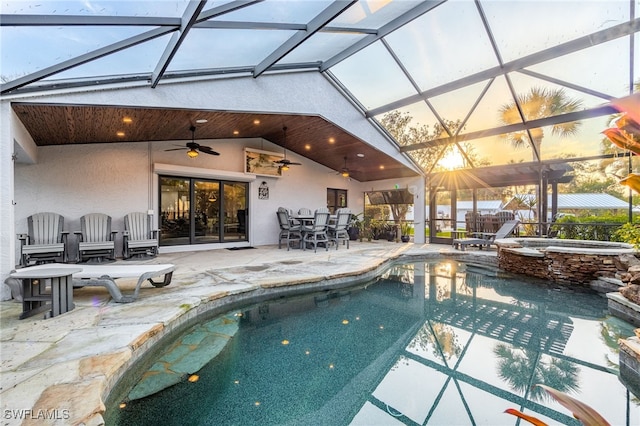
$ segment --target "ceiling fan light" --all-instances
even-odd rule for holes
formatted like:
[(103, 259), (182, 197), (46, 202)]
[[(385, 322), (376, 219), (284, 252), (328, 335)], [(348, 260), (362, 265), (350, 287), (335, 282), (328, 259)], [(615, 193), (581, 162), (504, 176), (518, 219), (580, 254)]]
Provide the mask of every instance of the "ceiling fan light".
[(289, 166), (285, 164), (281, 166), (281, 170), (284, 171), (285, 171), (289, 170)]
[(199, 155), (198, 151), (192, 148), (187, 152), (187, 155), (191, 158), (195, 158)]
[(340, 173), (344, 178), (348, 178), (349, 176), (349, 170), (347, 167), (347, 158), (345, 155), (344, 160), (344, 167), (343, 167), (341, 172)]

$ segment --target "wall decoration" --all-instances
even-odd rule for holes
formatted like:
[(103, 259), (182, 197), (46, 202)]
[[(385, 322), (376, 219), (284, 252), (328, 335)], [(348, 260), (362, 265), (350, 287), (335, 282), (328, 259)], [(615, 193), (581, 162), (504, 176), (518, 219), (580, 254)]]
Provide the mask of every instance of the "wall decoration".
[(262, 182), (258, 189), (258, 198), (261, 199), (269, 199), (269, 189), (268, 185), (266, 181), (262, 181)]
[(283, 159), (283, 155), (278, 153), (247, 148), (245, 148), (245, 173), (249, 173), (259, 175), (278, 177), (282, 176), (282, 172), (279, 164), (275, 163), (275, 162)]

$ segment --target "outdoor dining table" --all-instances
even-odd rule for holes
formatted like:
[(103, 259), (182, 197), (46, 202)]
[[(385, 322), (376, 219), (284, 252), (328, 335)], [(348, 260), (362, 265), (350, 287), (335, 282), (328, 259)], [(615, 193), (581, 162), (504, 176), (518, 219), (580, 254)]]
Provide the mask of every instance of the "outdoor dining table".
[[(309, 226), (313, 225), (315, 216), (313, 214), (311, 215), (298, 215), (300, 214), (291, 216), (292, 219), (300, 221), (303, 225)], [(334, 222), (337, 220), (337, 215), (330, 215), (329, 218), (329, 223)]]

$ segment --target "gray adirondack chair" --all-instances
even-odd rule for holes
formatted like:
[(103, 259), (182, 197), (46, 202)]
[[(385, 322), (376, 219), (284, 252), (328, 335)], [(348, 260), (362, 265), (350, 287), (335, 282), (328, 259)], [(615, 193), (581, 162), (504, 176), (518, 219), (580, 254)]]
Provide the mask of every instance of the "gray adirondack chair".
[(115, 260), (115, 236), (118, 231), (111, 231), (111, 224), (112, 218), (106, 214), (98, 213), (91, 213), (81, 217), (81, 232), (75, 232), (77, 239), (77, 262), (83, 262), (90, 259), (94, 259), (99, 262), (107, 260)]
[(123, 259), (147, 257), (155, 257), (158, 253), (158, 230), (152, 228), (152, 217), (146, 213), (142, 212), (135, 212), (125, 215), (124, 220), (125, 229), (123, 233)]
[(52, 262), (67, 262), (67, 240), (68, 232), (63, 231), (64, 219), (60, 214), (48, 212), (34, 214), (28, 217), (28, 234), (18, 234), (21, 245), (21, 251), (20, 266), (27, 266), (32, 263), (37, 264)]

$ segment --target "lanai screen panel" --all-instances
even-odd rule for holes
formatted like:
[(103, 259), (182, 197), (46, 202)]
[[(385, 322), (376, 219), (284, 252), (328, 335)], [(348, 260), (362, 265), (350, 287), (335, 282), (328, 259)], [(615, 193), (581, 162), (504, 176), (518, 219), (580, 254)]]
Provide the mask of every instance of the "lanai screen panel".
[[(459, 151), (465, 168), (523, 160), (547, 161), (561, 156), (594, 156), (612, 149), (599, 143), (598, 131), (603, 129), (613, 111), (602, 107), (613, 99), (631, 94), (640, 84), (640, 0), (547, 1), (523, 0), (502, 1), (484, 0), (399, 0), (340, 2), (321, 0), (209, 1), (203, 4), (186, 0), (146, 1), (57, 1), (5, 0), (0, 5), (0, 70), (3, 94), (24, 88), (43, 90), (65, 86), (98, 85), (110, 81), (154, 85), (162, 78), (248, 75), (258, 76), (263, 72), (314, 70), (327, 73), (362, 111), (364, 115), (383, 124), (403, 149), (414, 143), (434, 142), (436, 162)], [(522, 132), (525, 143), (513, 147), (511, 160), (498, 159), (506, 153), (501, 135)], [(553, 130), (577, 122), (579, 131), (560, 133)], [(389, 113), (407, 118), (405, 128), (398, 128), (398, 119), (390, 120)], [(416, 129), (425, 133), (418, 138), (402, 138)], [(535, 138), (540, 129), (545, 133), (541, 145)], [(523, 145), (530, 152), (521, 154)]]
[[(384, 99), (371, 100), (380, 92), (368, 93), (364, 86), (379, 87), (373, 82), (358, 81), (353, 85), (343, 73), (351, 61), (357, 61), (356, 54), (331, 70), (368, 109), (369, 114), (386, 127), (399, 141), (401, 146), (411, 145), (402, 135), (439, 126), (444, 132), (440, 138), (460, 147), (460, 140), (453, 140), (452, 136), (459, 135), (475, 149), (468, 154), (482, 163), (501, 164), (511, 161), (539, 161), (567, 156), (581, 158), (604, 153), (611, 146), (602, 146), (596, 134), (605, 128), (613, 111), (601, 109), (612, 99), (629, 95), (640, 86), (637, 49), (638, 1), (632, 0), (583, 2), (579, 7), (572, 1), (543, 2), (525, 1), (502, 2), (482, 0), (478, 2), (446, 2), (383, 38), (382, 43), (388, 54), (375, 54), (379, 67), (391, 67), (381, 61), (390, 60), (401, 69), (405, 84), (394, 82), (394, 87), (405, 88), (394, 92), (403, 97), (379, 106)], [(494, 152), (505, 138), (497, 135), (509, 133), (514, 124), (522, 134), (521, 143), (513, 145), (512, 158), (505, 160), (510, 146)], [(405, 117), (406, 129), (398, 128), (397, 121), (388, 119), (394, 114)], [(541, 130), (545, 131), (545, 142), (538, 150), (536, 139)], [(381, 51), (380, 47), (369, 46), (357, 54), (365, 57), (367, 49)], [(524, 148), (530, 152), (523, 157), (519, 152)], [(625, 33), (628, 24), (636, 29)], [(466, 167), (472, 167), (473, 162), (465, 161)], [(561, 131), (574, 126), (576, 131)], [(414, 159), (421, 156), (408, 152)], [(422, 139), (411, 143), (425, 143)]]

